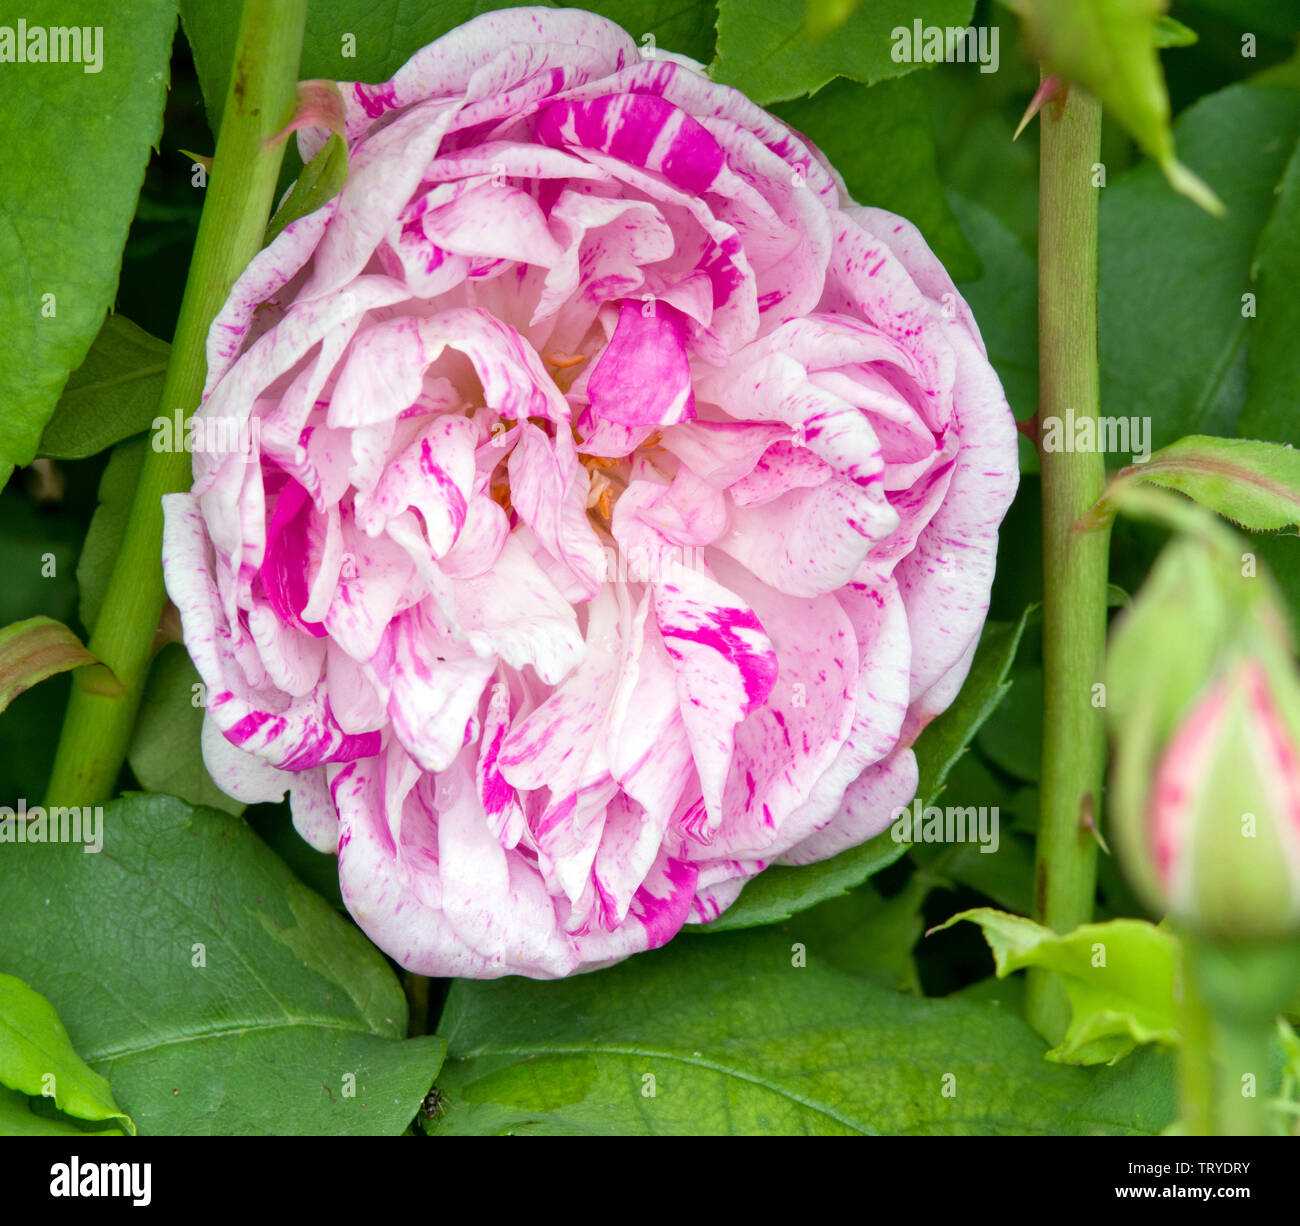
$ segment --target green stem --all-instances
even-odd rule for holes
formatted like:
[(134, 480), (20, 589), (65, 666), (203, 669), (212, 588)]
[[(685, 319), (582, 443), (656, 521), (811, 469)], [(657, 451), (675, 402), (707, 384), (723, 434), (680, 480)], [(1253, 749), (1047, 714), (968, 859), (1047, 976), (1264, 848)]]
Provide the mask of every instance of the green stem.
[[(161, 405), (169, 419), (176, 407), (189, 414), (199, 403), (205, 376), (205, 345), (208, 328), (240, 273), (261, 247), (284, 147), (267, 148), (266, 140), (284, 127), (292, 112), (308, 0), (245, 0), (236, 50), (213, 166), (165, 379)], [(152, 645), (164, 603), (161, 551), (163, 519), (160, 499), (166, 494), (188, 489), (192, 480), (190, 457), (184, 450), (152, 451), (147, 452), (105, 598), (88, 646), (122, 683), (125, 692), (114, 698), (95, 693), (86, 683), (87, 669), (75, 675), (48, 791), (50, 804), (85, 805), (110, 797), (127, 752), (152, 655)]]
[[(1064, 107), (1048, 105), (1042, 113), (1039, 219), (1039, 445), (1042, 480), (1044, 587), (1043, 616), (1044, 690), (1043, 741), (1034, 918), (1062, 934), (1092, 919), (1096, 879), (1096, 842), (1084, 819), (1098, 820), (1105, 756), (1104, 709), (1094, 705), (1094, 687), (1103, 677), (1107, 607), (1108, 532), (1073, 533), (1073, 524), (1099, 497), (1105, 485), (1105, 461), (1100, 451), (1044, 450), (1046, 420), (1096, 416), (1098, 410), (1097, 303), (1098, 190), (1093, 184), (1094, 165), (1100, 161), (1101, 110), (1096, 100), (1074, 86)], [(1048, 971), (1030, 971), (1026, 1002), (1027, 1018), (1046, 1038), (1057, 1042), (1066, 1029), (1070, 1009), (1058, 981)]]
[(1186, 1136), (1214, 1136), (1215, 1106), (1215, 1078), (1213, 1058), (1213, 1019), (1205, 1001), (1192, 952), (1184, 941), (1181, 969), (1181, 1032), (1178, 1053), (1178, 1084), (1182, 1127)]
[[(1185, 1029), (1180, 1046), (1180, 1068), (1194, 1073), (1190, 1086), (1185, 1076), (1180, 1080), (1183, 1126), (1207, 1124), (1208, 1135), (1259, 1136), (1274, 1132), (1268, 1104), (1277, 1092), (1274, 1084), (1276, 1019), (1294, 999), (1300, 976), (1300, 944), (1293, 940), (1275, 942), (1222, 944), (1184, 932), (1181, 936), (1184, 952), (1185, 979), (1201, 999), (1204, 1022)], [(1206, 1076), (1211, 1080), (1208, 1095), (1203, 1083)]]
[(1272, 1063), (1270, 1046), (1275, 1030), (1274, 1017), (1248, 1021), (1217, 1019), (1214, 1029), (1214, 1048), (1217, 1056), (1214, 1136), (1261, 1136), (1270, 1134), (1268, 1110), (1266, 1104), (1270, 1092), (1269, 1071)]

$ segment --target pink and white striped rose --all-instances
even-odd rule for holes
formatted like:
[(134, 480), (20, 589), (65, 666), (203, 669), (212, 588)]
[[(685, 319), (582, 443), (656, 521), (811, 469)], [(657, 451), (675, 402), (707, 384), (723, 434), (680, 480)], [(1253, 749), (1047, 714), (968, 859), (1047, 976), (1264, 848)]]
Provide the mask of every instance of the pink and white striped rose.
[[(220, 786), (247, 802), (290, 797), (296, 828), (319, 850), (337, 851), (343, 898), (363, 930), (407, 968), (433, 976), (565, 975), (663, 944), (686, 923), (713, 920), (766, 865), (819, 861), (877, 834), (917, 788), (913, 740), (964, 681), (986, 612), (1000, 522), (1017, 486), (1015, 425), (968, 309), (914, 227), (894, 215), (851, 203), (838, 176), (803, 138), (689, 61), (659, 53), (649, 60), (617, 25), (576, 10), (520, 9), (480, 17), (419, 52), (385, 85), (343, 85), (352, 169), (341, 196), (287, 227), (242, 275), (210, 333), (204, 414), (259, 422), (255, 455), (196, 455), (193, 492), (166, 499), (165, 576), (206, 691), (205, 761)], [(328, 134), (307, 128), (298, 137), (309, 158)]]

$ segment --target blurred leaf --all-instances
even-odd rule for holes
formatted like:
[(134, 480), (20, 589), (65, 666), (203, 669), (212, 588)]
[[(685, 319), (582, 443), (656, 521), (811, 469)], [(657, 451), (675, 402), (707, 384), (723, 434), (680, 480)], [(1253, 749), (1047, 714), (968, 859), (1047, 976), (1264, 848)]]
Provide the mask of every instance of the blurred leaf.
[(1274, 209), (1259, 239), (1251, 269), (1251, 278), (1256, 284), (1256, 317), (1250, 321), (1249, 382), (1240, 424), (1243, 433), (1293, 444), (1300, 443), (1300, 414), (1296, 413), (1300, 386), (1300, 307), (1297, 303), (1296, 285), (1300, 283), (1300, 145), (1296, 145), (1278, 188)]
[(857, 7), (832, 38), (816, 39), (809, 36), (802, 6), (795, 4), (772, 5), (768, 0), (719, 0), (717, 56), (710, 70), (714, 80), (737, 87), (761, 106), (815, 92), (838, 75), (869, 84), (908, 73), (924, 62), (921, 51), (911, 47), (915, 26), (967, 27), (974, 8), (973, 0), (877, 0)]
[(16, 696), (50, 676), (79, 667), (96, 666), (100, 668), (102, 693), (121, 693), (121, 686), (112, 675), (66, 626), (50, 618), (38, 616), (0, 628), (0, 711), (4, 710)]
[(0, 1084), (31, 1097), (52, 1097), (55, 1106), (64, 1113), (86, 1121), (115, 1121), (134, 1134), (134, 1124), (118, 1109), (107, 1081), (96, 1073), (78, 1056), (58, 1015), (48, 1001), (16, 977), (0, 973)]
[(1228, 19), (1242, 29), (1255, 31), (1260, 35), (1282, 39), (1293, 40), (1297, 30), (1297, 15), (1294, 0), (1180, 0), (1179, 10), (1204, 13), (1212, 13)]
[(810, 38), (817, 40), (827, 37), (840, 28), (860, 5), (861, 0), (805, 0), (805, 27)]
[(967, 241), (945, 197), (936, 166), (934, 135), (926, 102), (927, 74), (915, 74), (868, 87), (848, 80), (833, 80), (814, 96), (774, 106), (773, 113), (815, 143), (842, 176), (857, 203), (883, 208), (905, 217), (916, 226), (955, 281), (975, 279), (981, 273), (979, 256)]
[(1169, 26), (1160, 24), (1169, 0), (1019, 0), (1011, 6), (1023, 15), (1029, 38), (1045, 71), (1084, 86), (1162, 169), (1171, 186), (1209, 212), (1221, 215), (1224, 206), (1205, 183), (1175, 157), (1169, 102), (1156, 48), (1169, 36)]
[(980, 925), (994, 955), (999, 979), (1028, 966), (1042, 967), (1058, 974), (1072, 1006), (1071, 1024), (1062, 1042), (1046, 1055), (1048, 1060), (1071, 1064), (1115, 1064), (1141, 1043), (1177, 1044), (1179, 1038), (1175, 984), (1180, 956), (1178, 940), (1170, 933), (1144, 921), (1127, 919), (1084, 925), (1063, 937), (1023, 917), (983, 908), (955, 915), (938, 928), (942, 929), (966, 919)]
[(1170, 16), (1161, 16), (1156, 20), (1155, 45), (1159, 48), (1180, 47), (1196, 44), (1198, 37), (1197, 32)]
[(41, 454), (58, 458), (80, 458), (96, 454), (123, 439), (148, 429), (159, 410), (170, 347), (120, 315), (109, 315), (80, 367), (72, 373), (51, 419), (42, 436), (39, 449)]
[(1099, 314), (1102, 413), (1147, 419), (1151, 424), (1150, 445), (1160, 448), (1187, 434), (1234, 435), (1245, 394), (1247, 336), (1256, 322), (1243, 317), (1243, 296), (1257, 240), (1275, 204), (1275, 189), (1300, 133), (1300, 92), (1277, 87), (1238, 85), (1207, 97), (1181, 115), (1175, 128), (1183, 154), (1222, 194), (1230, 213), (1218, 221), (1164, 190), (1155, 167), (1145, 163), (1116, 178), (1101, 194)]
[(139, 783), (148, 790), (175, 796), (193, 805), (207, 805), (234, 815), (242, 814), (245, 805), (222, 792), (208, 774), (201, 751), (202, 706), (193, 706), (194, 686), (201, 681), (183, 646), (174, 642), (165, 646), (153, 660), (127, 758)]
[(1113, 519), (1119, 494), (1134, 483), (1143, 482), (1175, 490), (1252, 532), (1274, 531), (1300, 522), (1300, 454), (1287, 445), (1243, 439), (1226, 439), (1207, 436), (1188, 436), (1153, 454), (1147, 463), (1126, 468), (1113, 480), (1101, 499), (1078, 521), (1081, 530), (1103, 526)]
[(811, 944), (803, 967), (786, 931), (767, 929), (701, 941), (679, 941), (601, 972), (557, 981), (455, 981), (440, 1024), (448, 1039), (448, 1062), (437, 1082), (449, 1109), (430, 1129), (442, 1135), (903, 1134), (911, 1135), (1157, 1133), (1174, 1115), (1168, 1062), (1164, 1057), (1127, 1062), (1121, 1070), (1072, 1068), (1043, 1061), (1043, 1044), (1024, 1023), (996, 1005), (899, 995), (825, 963)]
[[(777, 922), (848, 891), (901, 857), (907, 847), (888, 828), (866, 842), (823, 861), (798, 867), (774, 865), (747, 883), (737, 901), (712, 922), (688, 927), (686, 932), (711, 934)], [(1006, 677), (1028, 618), (1028, 610), (1016, 624), (986, 622), (968, 677), (952, 706), (928, 725), (914, 746), (920, 773), (918, 793), (929, 804), (941, 793), (946, 775), (1009, 688)]]
[(143, 0), (117, 9), (108, 23), (97, 0), (28, 0), (22, 10), (29, 27), (87, 27), (101, 30), (99, 70), (87, 73), (88, 62), (0, 70), (0, 146), (5, 152), (5, 170), (0, 182), (0, 264), (5, 270), (0, 299), (0, 487), (15, 467), (31, 461), (70, 372), (81, 364), (113, 301), (128, 226), (134, 211), (150, 149), (160, 136), (176, 0)]
[(432, 1037), (405, 1040), (407, 1007), (400, 985), (382, 955), (349, 923), (303, 885), (238, 819), (167, 797), (136, 794), (103, 807), (104, 853), (88, 856), (79, 844), (17, 844), (6, 850), (3, 868), (6, 921), (0, 928), (0, 964), (38, 988), (57, 1008), (77, 1049), (94, 1069), (111, 1078), (117, 1099), (146, 1134), (399, 1135), (411, 1121), (442, 1063), (443, 1041)]

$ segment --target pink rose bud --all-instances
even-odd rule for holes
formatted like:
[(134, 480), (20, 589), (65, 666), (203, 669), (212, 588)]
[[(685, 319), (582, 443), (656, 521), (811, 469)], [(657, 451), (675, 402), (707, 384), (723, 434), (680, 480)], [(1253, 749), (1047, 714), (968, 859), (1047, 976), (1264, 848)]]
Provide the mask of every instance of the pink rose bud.
[[(220, 786), (247, 802), (290, 797), (296, 827), (317, 849), (337, 851), (343, 898), (362, 929), (407, 969), (434, 976), (565, 975), (663, 944), (686, 923), (710, 922), (770, 863), (809, 864), (879, 833), (917, 788), (914, 737), (962, 686), (986, 615), (1000, 523), (1018, 484), (1015, 425), (968, 308), (914, 226), (886, 211), (854, 204), (817, 149), (773, 117), (678, 56), (645, 57), (619, 26), (575, 9), (514, 9), (483, 15), (420, 51), (386, 84), (341, 86), (350, 173), (341, 195), (291, 224), (249, 265), (211, 329), (201, 424), (235, 426), (240, 448), (196, 450), (193, 492), (166, 499), (165, 576), (206, 690), (205, 761)], [(322, 147), (328, 128), (297, 133), (304, 159)]]
[(1297, 721), (1284, 713), (1275, 680), (1258, 658), (1243, 658), (1205, 691), (1169, 740), (1160, 759), (1150, 799), (1149, 844), (1155, 875), (1169, 913), (1191, 929), (1221, 939), (1268, 939), (1288, 936), (1300, 929), (1300, 763)]

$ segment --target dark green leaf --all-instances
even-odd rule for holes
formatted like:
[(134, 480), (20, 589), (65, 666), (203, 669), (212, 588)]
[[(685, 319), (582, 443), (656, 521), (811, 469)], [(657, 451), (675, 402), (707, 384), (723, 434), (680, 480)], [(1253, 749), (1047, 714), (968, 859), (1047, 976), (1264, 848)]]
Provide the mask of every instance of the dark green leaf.
[(1242, 434), (1300, 445), (1300, 415), (1297, 411), (1297, 393), (1300, 389), (1300, 307), (1295, 289), (1300, 282), (1300, 145), (1296, 145), (1280, 183), (1275, 206), (1259, 240), (1251, 270), (1256, 296), (1256, 317), (1250, 321), (1249, 384), (1240, 423)]
[(83, 1058), (112, 1081), (117, 1099), (143, 1132), (195, 1134), (400, 1134), (414, 1116), (442, 1061), (441, 1039), (404, 1040), (407, 1012), (401, 988), (385, 960), (356, 929), (307, 888), (237, 819), (162, 796), (135, 795), (103, 807), (103, 853), (89, 856), (78, 844), (15, 844), (2, 857), (6, 921), (0, 928), (0, 965), (24, 978), (53, 1002)]
[(246, 806), (222, 792), (208, 774), (201, 752), (202, 702), (195, 706), (195, 686), (200, 684), (199, 676), (182, 645), (173, 643), (165, 646), (152, 663), (128, 756), (132, 771), (146, 790), (174, 795), (194, 805), (206, 805), (238, 816)]
[(710, 71), (715, 80), (738, 87), (760, 106), (813, 93), (835, 77), (842, 76), (868, 84), (905, 74), (924, 63), (923, 50), (911, 47), (917, 23), (924, 27), (966, 27), (973, 12), (973, 0), (878, 0), (858, 6), (833, 35), (819, 39), (808, 34), (803, 4), (794, 3), (774, 5), (765, 0), (719, 0), (717, 57)]
[(681, 942), (602, 972), (550, 983), (514, 980), (455, 982), (442, 1019), (450, 1053), (438, 1083), (449, 1108), (434, 1130), (449, 1134), (997, 1134), (1157, 1133), (1174, 1115), (1166, 1060), (1129, 1061), (1119, 1070), (1071, 1068), (1043, 1061), (1044, 1044), (1025, 1024), (996, 1005), (898, 995), (824, 963), (811, 943), (801, 952), (787, 931), (766, 930)]
[[(350, 0), (315, 0), (310, 4), (299, 77), (375, 83), (388, 80), (416, 51), (481, 13), (514, 6), (486, 0), (447, 0), (433, 5), (424, 0), (378, 0), (361, 6)], [(713, 3), (687, 3), (665, 11), (651, 0), (599, 0), (582, 6), (619, 23), (639, 44), (646, 45), (645, 35), (652, 35), (656, 46), (706, 63), (713, 57)], [(181, 12), (187, 36), (193, 48), (211, 126), (218, 127), (237, 30), (239, 7), (224, 0), (181, 0)]]
[[(1036, 413), (1038, 396), (1037, 317), (1037, 271), (1034, 257), (993, 213), (955, 193), (948, 193), (952, 209), (983, 263), (983, 274), (978, 280), (964, 281), (957, 277), (958, 288), (971, 308), (990, 358), (1017, 421), (1030, 418)], [(1037, 472), (1038, 456), (1031, 443), (1020, 437), (1021, 472)]]
[(915, 747), (920, 773), (918, 793), (928, 803), (934, 802), (941, 794), (949, 772), (968, 747), (971, 741), (1011, 688), (1010, 671), (1032, 609), (1026, 609), (1017, 623), (986, 623), (971, 669), (960, 693), (949, 709), (932, 721), (918, 739)]
[(1118, 178), (1102, 192), (1099, 309), (1102, 414), (1149, 420), (1151, 447), (1160, 448), (1187, 434), (1234, 435), (1245, 394), (1247, 335), (1255, 322), (1243, 317), (1243, 295), (1251, 288), (1248, 278), (1255, 245), (1276, 201), (1275, 190), (1300, 133), (1300, 92), (1278, 87), (1241, 85), (1211, 95), (1184, 112), (1174, 127), (1184, 159), (1218, 191), (1230, 210), (1226, 219), (1216, 220), (1166, 190), (1155, 167), (1144, 163)]
[(120, 315), (109, 315), (81, 366), (71, 374), (53, 415), (40, 440), (40, 453), (54, 458), (73, 459), (93, 455), (126, 438), (148, 429), (158, 413), (170, 347)]
[(774, 113), (817, 145), (844, 178), (848, 189), (857, 203), (889, 209), (915, 224), (955, 281), (970, 280), (980, 275), (980, 259), (965, 238), (943, 192), (935, 161), (935, 140), (925, 97), (930, 74), (918, 73), (869, 87), (847, 80), (834, 80), (812, 97), (774, 106)]
[(1043, 687), (1042, 669), (1034, 665), (1017, 666), (1010, 674), (1011, 688), (1006, 698), (981, 729), (977, 741), (979, 747), (993, 764), (1016, 779), (1033, 782), (1039, 779), (1042, 743)]

